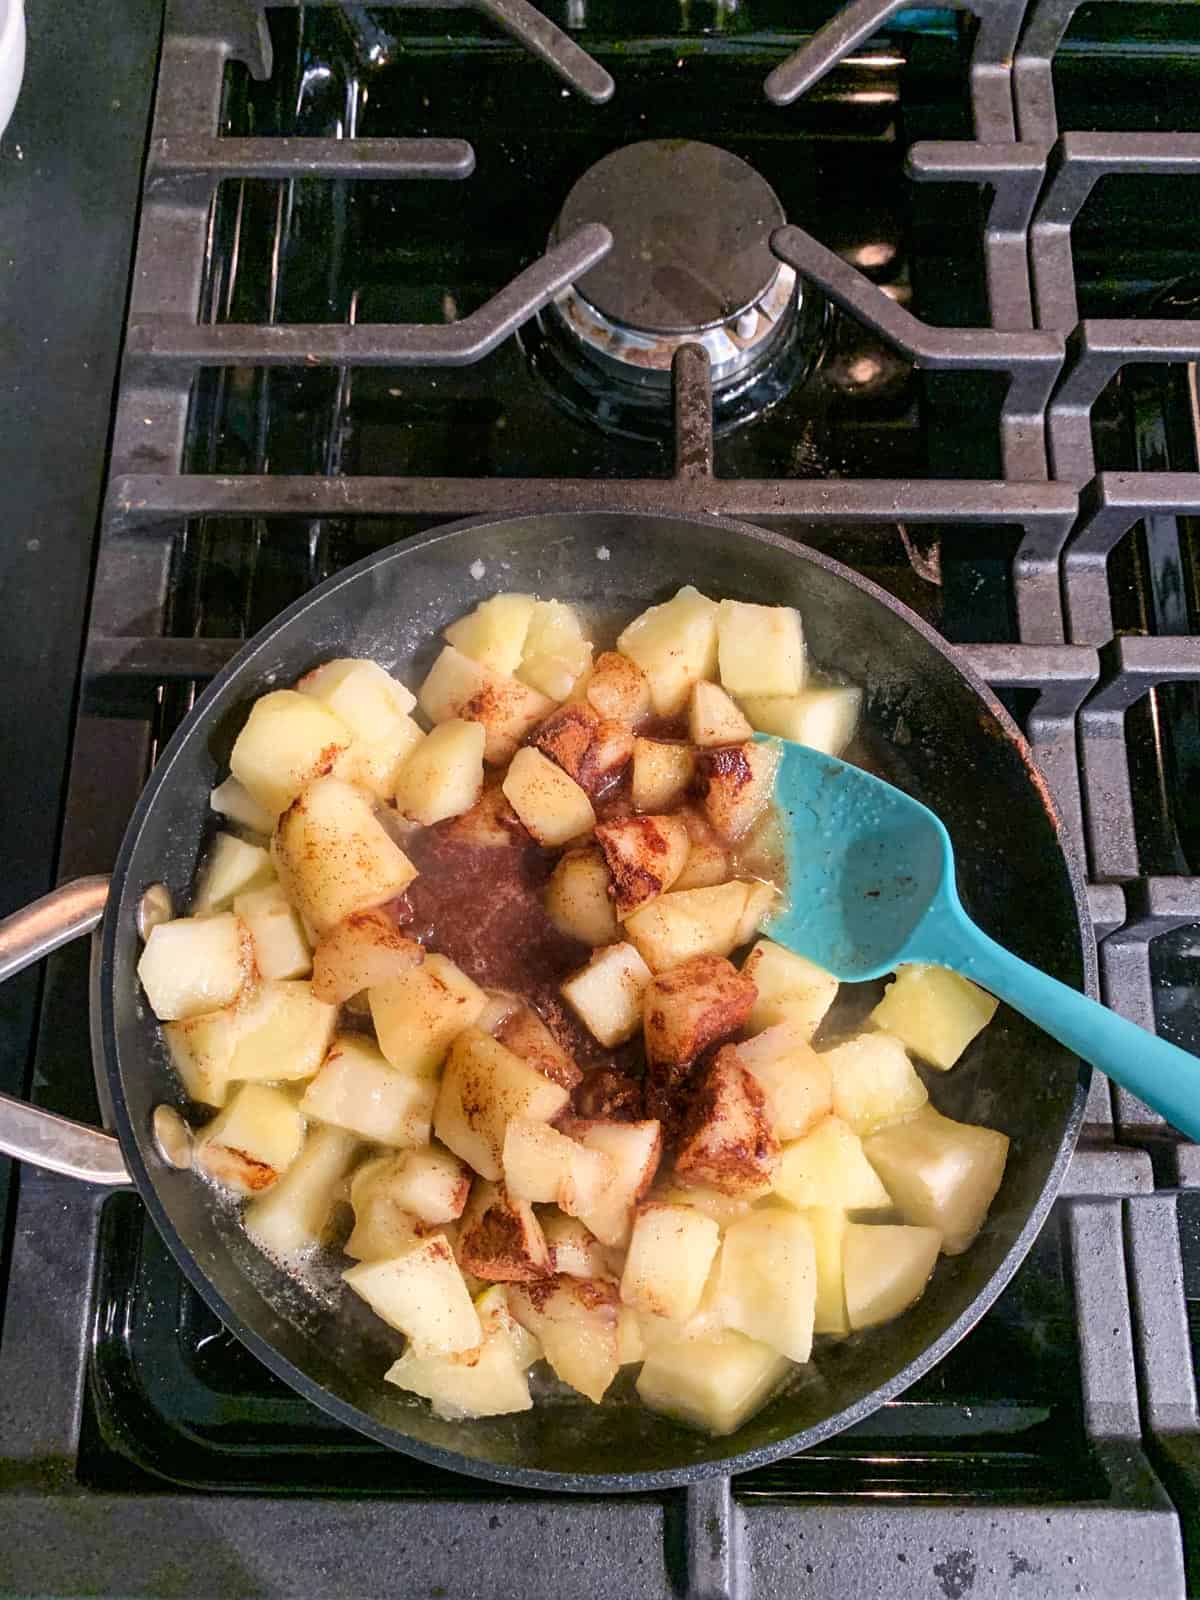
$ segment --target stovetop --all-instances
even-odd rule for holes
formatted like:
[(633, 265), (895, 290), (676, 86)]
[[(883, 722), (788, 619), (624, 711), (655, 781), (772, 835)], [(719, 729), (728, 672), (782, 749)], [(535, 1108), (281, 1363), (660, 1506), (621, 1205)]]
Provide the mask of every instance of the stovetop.
[[(153, 756), (237, 642), (329, 572), (410, 532), (470, 514), (595, 507), (713, 512), (762, 522), (827, 551), (897, 594), (954, 640), (1021, 721), (1087, 862), (1101, 992), (1114, 1007), (1200, 1053), (1200, 303), (1200, 21), (1193, 6), (982, 0), (958, 16), (860, 0), (844, 10), (780, 0), (566, 0), (534, 12), (520, 0), (441, 6), (256, 6), (252, 0), (169, 0), (163, 37), (59, 863), (61, 876), (107, 869)], [(20, 1175), (0, 1340), (0, 1587), (18, 1593), (333, 1593), (760, 1596), (1181, 1595), (1200, 1580), (1200, 1436), (1194, 1378), (1200, 1323), (1200, 1156), (1138, 1103), (1098, 1082), (1062, 1200), (1015, 1281), (961, 1346), (902, 1398), (812, 1453), (690, 1490), (607, 1501), (513, 1494), (388, 1453), (335, 1424), (269, 1376), (188, 1290), (133, 1194), (99, 1196), (37, 1171)], [(776, 247), (797, 268), (808, 304), (778, 389), (713, 400), (706, 361), (693, 347), (675, 357), (672, 399), (635, 402), (563, 352), (549, 303), (583, 268), (596, 240), (547, 244), (566, 193), (597, 159), (638, 139), (698, 139), (732, 150), (771, 183), (790, 225)], [(48, 968), (34, 1069), (38, 1100), (78, 1117), (104, 1114), (84, 1065), (88, 958), (76, 949)]]

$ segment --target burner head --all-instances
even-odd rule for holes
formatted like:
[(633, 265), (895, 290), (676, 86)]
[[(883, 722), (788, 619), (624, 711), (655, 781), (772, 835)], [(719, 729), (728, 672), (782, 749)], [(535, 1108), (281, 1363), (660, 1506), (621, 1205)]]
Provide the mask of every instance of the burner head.
[(786, 218), (770, 185), (740, 158), (707, 143), (658, 139), (627, 146), (603, 158), (582, 177), (569, 194), (551, 237), (556, 241), (586, 222), (602, 222), (614, 236), (610, 253), (559, 298), (555, 308), (569, 332), (603, 364), (615, 364), (622, 376), (656, 384), (667, 384), (673, 353), (685, 342), (700, 342), (708, 349), (714, 385), (727, 383), (763, 361), (790, 317), (796, 300), (796, 274), (771, 254), (769, 236)]

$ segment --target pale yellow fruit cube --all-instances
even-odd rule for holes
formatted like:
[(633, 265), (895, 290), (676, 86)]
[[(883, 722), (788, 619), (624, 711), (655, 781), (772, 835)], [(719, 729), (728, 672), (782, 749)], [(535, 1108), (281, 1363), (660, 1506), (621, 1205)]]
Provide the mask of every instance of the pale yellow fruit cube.
[(371, 909), (401, 894), (416, 875), (417, 871), (375, 815), (371, 801), (357, 788), (332, 777), (310, 784), (284, 815), (274, 837), (272, 851), (281, 883), (298, 912), (321, 934), (354, 913)]
[(569, 1093), (480, 1029), (472, 1027), (458, 1034), (450, 1050), (435, 1106), (434, 1131), (439, 1140), (484, 1178), (494, 1183), (502, 1177), (506, 1127), (511, 1119), (522, 1118), (548, 1123), (567, 1107)]
[(702, 681), (693, 685), (688, 708), (688, 731), (691, 742), (699, 746), (712, 746), (744, 742), (752, 737), (754, 729), (727, 692), (716, 684)]
[(1002, 1181), (1009, 1145), (1008, 1136), (993, 1129), (951, 1121), (928, 1104), (911, 1120), (874, 1133), (864, 1144), (866, 1155), (893, 1198), (905, 1222), (936, 1228), (942, 1236), (942, 1250), (952, 1255), (964, 1252), (977, 1236)]
[(461, 814), (476, 804), (483, 792), (485, 731), (479, 723), (451, 719), (439, 725), (417, 746), (401, 768), (396, 781), (395, 802), (401, 813), (426, 827)]
[(400, 1148), (418, 1148), (429, 1143), (437, 1085), (430, 1079), (393, 1068), (371, 1042), (362, 1035), (342, 1034), (334, 1039), (322, 1065), (307, 1087), (299, 1106), (303, 1115), (344, 1128), (370, 1142)]
[(809, 1224), (799, 1213), (778, 1205), (753, 1211), (728, 1227), (721, 1245), (717, 1290), (719, 1313), (724, 1325), (766, 1344), (789, 1359), (802, 1364), (810, 1358), (814, 1326), (817, 1286), (816, 1252)]
[(591, 666), (592, 647), (585, 637), (580, 619), (572, 608), (561, 601), (537, 601), (532, 613), (519, 667), (516, 674), (521, 681), (556, 701), (568, 699), (578, 681), (587, 674)]
[(232, 774), (263, 809), (276, 817), (289, 806), (304, 787), (322, 776), (344, 772), (354, 732), (322, 702), (294, 690), (277, 690), (256, 700), (229, 757)]
[(769, 1120), (776, 1135), (782, 1142), (798, 1139), (833, 1110), (832, 1074), (826, 1059), (815, 1052), (801, 1030), (792, 1024), (782, 1022), (737, 1045), (738, 1058), (756, 1079), (763, 1091)]
[(616, 1176), (612, 1160), (601, 1152), (589, 1149), (543, 1122), (518, 1117), (510, 1120), (506, 1126), (502, 1157), (504, 1180), (509, 1192), (527, 1201), (560, 1206), (565, 1214), (574, 1217), (581, 1211), (592, 1209)]
[(242, 1009), (235, 1048), (227, 1072), (231, 1081), (302, 1081), (316, 1073), (331, 1043), (337, 1018), (337, 1008), (317, 1001), (307, 980), (264, 982)]
[(280, 885), (275, 881), (266, 887), (239, 894), (234, 902), (234, 911), (248, 929), (253, 946), (254, 961), (261, 978), (269, 980), (297, 979), (307, 976), (312, 971), (312, 956), (301, 921)]
[(901, 1040), (916, 1055), (938, 1070), (948, 1070), (993, 1017), (1000, 1002), (967, 979), (946, 968), (915, 964), (901, 967), (870, 1016), (873, 1023)]
[(843, 1272), (848, 1322), (853, 1331), (893, 1320), (922, 1296), (936, 1262), (942, 1240), (936, 1229), (913, 1226), (847, 1224), (843, 1248)]
[(663, 1142), (661, 1125), (655, 1120), (627, 1123), (580, 1120), (571, 1125), (571, 1133), (588, 1149), (601, 1153), (613, 1163), (614, 1177), (589, 1206), (578, 1208), (579, 1219), (606, 1246), (621, 1247), (629, 1237), (635, 1204), (650, 1190), (662, 1156)]
[(886, 1033), (863, 1033), (821, 1054), (832, 1075), (834, 1111), (860, 1136), (865, 1136), (890, 1123), (903, 1120), (918, 1111), (928, 1100), (928, 1091), (915, 1071), (901, 1042)]
[(702, 679), (715, 677), (717, 662), (717, 605), (691, 586), (685, 586), (667, 603), (649, 608), (625, 628), (617, 642), (618, 651), (636, 663), (648, 680), (653, 710), (657, 715), (672, 716), (684, 708), (693, 684)]
[(758, 997), (750, 1018), (750, 1029), (757, 1031), (785, 1022), (797, 1028), (810, 1040), (837, 996), (838, 980), (825, 970), (766, 938), (759, 940), (746, 958), (742, 970), (757, 985)]
[(664, 1341), (649, 1350), (635, 1388), (646, 1408), (666, 1415), (679, 1422), (717, 1436), (732, 1433), (747, 1420), (779, 1389), (790, 1370), (790, 1363), (771, 1348), (730, 1329), (705, 1338)]
[(518, 593), (503, 593), (483, 601), (470, 613), (447, 628), (444, 635), (448, 642), (465, 655), (497, 673), (513, 676), (519, 667), (535, 606), (534, 596)]
[(560, 991), (580, 1020), (605, 1047), (610, 1048), (632, 1037), (640, 1028), (642, 1020), (642, 996), (652, 974), (636, 948), (626, 942), (597, 948), (587, 964), (560, 985)]
[(421, 1223), (432, 1226), (449, 1223), (462, 1215), (470, 1191), (471, 1173), (467, 1166), (448, 1150), (435, 1144), (384, 1158), (372, 1177), (371, 1192), (386, 1192), (390, 1201)]
[(850, 1212), (879, 1212), (891, 1209), (891, 1196), (864, 1153), (861, 1139), (837, 1116), (827, 1116), (799, 1139), (784, 1146), (773, 1184), (774, 1192), (800, 1210), (816, 1206), (833, 1207)]
[(335, 1208), (360, 1145), (356, 1137), (344, 1129), (328, 1125), (310, 1128), (301, 1151), (278, 1182), (248, 1205), (242, 1217), (249, 1237), (264, 1250), (285, 1261), (304, 1254), (325, 1243)]
[(690, 745), (674, 741), (658, 740), (638, 737), (634, 742), (631, 773), (631, 790), (634, 809), (640, 813), (661, 813), (669, 810), (682, 799), (692, 780), (695, 768), (695, 755)]
[(369, 792), (377, 802), (388, 804), (392, 802), (400, 773), (408, 759), (427, 737), (412, 716), (402, 718), (388, 737), (375, 741), (355, 740), (348, 755), (346, 776)]
[(482, 724), (485, 731), (485, 760), (494, 766), (509, 761), (523, 738), (554, 709), (554, 701), (528, 684), (489, 669), (449, 645), (443, 649), (421, 687), (418, 698), (421, 709), (434, 725), (457, 718)]
[(746, 886), (746, 902), (734, 934), (734, 949), (739, 948), (749, 942), (772, 916), (781, 897), (781, 892), (774, 883), (760, 879), (741, 880)]
[(648, 1201), (639, 1206), (633, 1226), (620, 1285), (621, 1301), (641, 1311), (683, 1322), (698, 1308), (710, 1270), (720, 1244), (720, 1230), (716, 1222), (692, 1206)]
[(554, 1207), (548, 1207), (538, 1215), (551, 1257), (553, 1273), (585, 1278), (603, 1275), (608, 1270), (604, 1247), (578, 1218), (569, 1216)]
[(429, 1076), (438, 1071), (454, 1038), (477, 1020), (486, 1003), (486, 995), (457, 965), (441, 954), (431, 953), (418, 965), (367, 992), (381, 1052), (394, 1067)]
[(517, 1358), (513, 1341), (501, 1327), (486, 1330), (481, 1344), (474, 1349), (451, 1355), (420, 1355), (411, 1347), (383, 1374), (386, 1382), (430, 1400), (434, 1414), (449, 1420), (469, 1419), (528, 1411), (533, 1405), (525, 1372)]
[(548, 848), (559, 847), (594, 827), (595, 815), (587, 794), (578, 783), (536, 748), (527, 745), (514, 756), (502, 784), (503, 793), (524, 826), (539, 843)]
[(325, 933), (318, 942), (312, 956), (313, 992), (318, 998), (330, 1004), (341, 1004), (366, 991), (383, 986), (423, 963), (424, 952), (420, 944), (404, 935), (386, 909), (380, 908), (354, 914)]
[(237, 1041), (240, 1017), (235, 1005), (186, 1019), (163, 1024), (163, 1034), (172, 1062), (189, 1098), (219, 1108), (226, 1103), (229, 1080), (229, 1068)]
[(561, 933), (594, 947), (615, 942), (621, 937), (610, 889), (613, 880), (601, 853), (593, 847), (567, 851), (556, 864), (546, 889), (544, 904), (547, 916)]
[(509, 1283), (538, 1281), (551, 1277), (552, 1265), (549, 1249), (531, 1204), (510, 1192), (505, 1185), (476, 1180), (460, 1225), (457, 1255), (462, 1270), (484, 1281)]
[(718, 659), (721, 685), (734, 696), (794, 695), (804, 687), (806, 665), (804, 640), (799, 613), (791, 608), (752, 604), (722, 599), (717, 615)]
[(298, 682), (297, 689), (326, 705), (359, 739), (369, 744), (393, 738), (399, 725), (405, 721), (417, 702), (411, 692), (374, 660), (360, 658), (339, 658), (328, 662), (310, 672)]
[(650, 687), (645, 675), (635, 663), (617, 652), (609, 651), (598, 656), (582, 690), (588, 702), (601, 716), (634, 726), (651, 712)]
[(437, 1232), (397, 1258), (360, 1264), (343, 1272), (343, 1280), (384, 1321), (407, 1336), (418, 1354), (448, 1354), (474, 1349), (482, 1342), (482, 1327), (446, 1235)]
[(699, 955), (727, 956), (736, 948), (750, 890), (748, 883), (735, 879), (723, 885), (665, 893), (630, 915), (624, 922), (625, 933), (653, 972), (661, 972)]
[(804, 1211), (803, 1216), (808, 1225), (814, 1246), (817, 1283), (814, 1313), (814, 1333), (841, 1336), (849, 1331), (844, 1281), (843, 1252), (848, 1220), (844, 1210), (833, 1206), (818, 1206)]
[(199, 1132), (193, 1148), (193, 1165), (221, 1185), (243, 1195), (269, 1188), (299, 1155), (304, 1139), (304, 1121), (293, 1099), (284, 1092), (263, 1084), (243, 1084), (216, 1117)]
[(137, 973), (152, 1010), (160, 1021), (174, 1021), (198, 1016), (234, 1003), (253, 975), (253, 950), (248, 932), (240, 919), (229, 912), (207, 917), (181, 918), (154, 927), (139, 960)]
[(221, 784), (212, 790), (210, 796), (210, 809), (253, 834), (264, 837), (270, 835), (275, 823), (275, 815), (259, 804), (236, 778), (230, 776)]
[(755, 730), (791, 740), (834, 757), (840, 756), (856, 734), (861, 719), (862, 691), (858, 687), (837, 685), (808, 688), (798, 695), (752, 696), (741, 699), (742, 708)]
[(511, 1284), (506, 1292), (513, 1315), (540, 1341), (544, 1356), (559, 1378), (595, 1403), (600, 1403), (619, 1368), (618, 1347), (619, 1302), (615, 1285), (605, 1279), (581, 1279), (563, 1275), (540, 1285)]

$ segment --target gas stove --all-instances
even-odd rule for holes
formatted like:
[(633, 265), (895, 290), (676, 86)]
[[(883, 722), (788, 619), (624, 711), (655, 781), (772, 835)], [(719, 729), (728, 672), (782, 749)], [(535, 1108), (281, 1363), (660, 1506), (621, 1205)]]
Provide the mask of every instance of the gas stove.
[[(1200, 239), (1200, 21), (1193, 6), (977, 0), (958, 13), (861, 0), (843, 8), (772, 0), (465, 0), (460, 4), (259, 8), (254, 0), (168, 0), (62, 836), (60, 875), (107, 870), (154, 755), (238, 642), (330, 572), (409, 533), (470, 514), (585, 508), (721, 513), (789, 532), (882, 583), (958, 644), (1021, 722), (1087, 863), (1102, 992), (1110, 1005), (1200, 1054)], [(379, 1450), (286, 1390), (220, 1327), (184, 1282), (133, 1194), (101, 1196), (35, 1170), (19, 1175), (0, 1341), (0, 1583), (20, 1593), (285, 1594), (751, 1596), (1181, 1596), (1200, 1581), (1200, 1435), (1194, 1377), (1200, 1322), (1200, 1155), (1133, 1099), (1098, 1080), (1062, 1200), (1011, 1287), (957, 1350), (897, 1402), (816, 1450), (746, 1475), (653, 1496), (575, 1500), (497, 1489)], [(40, 1102), (77, 1116), (104, 1116), (82, 1069), (88, 965), (78, 950), (54, 959), (47, 977), (33, 1073)]]

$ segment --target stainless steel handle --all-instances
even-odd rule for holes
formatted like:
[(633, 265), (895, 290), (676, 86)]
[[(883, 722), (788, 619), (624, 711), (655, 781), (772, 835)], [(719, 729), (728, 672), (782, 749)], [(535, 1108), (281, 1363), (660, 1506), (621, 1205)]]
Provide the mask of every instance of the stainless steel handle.
[[(55, 1172), (100, 1185), (115, 1186), (131, 1183), (117, 1139), (109, 1134), (0, 1094), (0, 1152)], [(109, 880), (101, 875), (73, 880), (0, 922), (0, 983), (66, 944), (93, 931), (100, 922), (108, 896)]]

